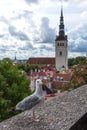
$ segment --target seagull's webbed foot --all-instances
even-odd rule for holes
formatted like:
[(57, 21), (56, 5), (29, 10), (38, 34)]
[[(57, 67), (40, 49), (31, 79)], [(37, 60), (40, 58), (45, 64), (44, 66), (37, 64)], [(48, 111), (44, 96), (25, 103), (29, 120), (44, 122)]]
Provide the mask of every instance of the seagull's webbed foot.
[(35, 111), (33, 109), (33, 117), (34, 121), (39, 122), (40, 120), (40, 116), (35, 114)]

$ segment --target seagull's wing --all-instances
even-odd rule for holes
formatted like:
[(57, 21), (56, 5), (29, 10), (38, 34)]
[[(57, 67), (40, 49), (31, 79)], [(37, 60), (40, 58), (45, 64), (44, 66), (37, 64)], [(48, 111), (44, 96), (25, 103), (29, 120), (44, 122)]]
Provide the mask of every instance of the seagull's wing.
[(22, 111), (27, 110), (28, 110), (34, 107), (34, 106), (40, 102), (40, 98), (39, 97), (35, 95), (32, 95), (28, 97), (23, 100), (16, 105), (16, 110), (24, 110)]

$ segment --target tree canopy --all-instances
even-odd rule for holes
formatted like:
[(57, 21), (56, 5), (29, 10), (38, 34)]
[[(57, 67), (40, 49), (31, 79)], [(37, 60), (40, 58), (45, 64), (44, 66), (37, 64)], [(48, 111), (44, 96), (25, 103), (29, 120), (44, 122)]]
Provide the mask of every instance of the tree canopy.
[(25, 97), (31, 94), (31, 92), (29, 88), (29, 81), (26, 77), (26, 75), (19, 70), (16, 65), (13, 65), (10, 59), (3, 59), (0, 63), (0, 121), (1, 121), (10, 117), (15, 114), (16, 114), (13, 110), (13, 109), (17, 103)]
[(87, 64), (87, 60), (85, 56), (79, 56), (75, 58), (70, 58), (68, 59), (68, 63), (69, 67), (75, 65), (79, 65), (77, 64), (83, 65)]

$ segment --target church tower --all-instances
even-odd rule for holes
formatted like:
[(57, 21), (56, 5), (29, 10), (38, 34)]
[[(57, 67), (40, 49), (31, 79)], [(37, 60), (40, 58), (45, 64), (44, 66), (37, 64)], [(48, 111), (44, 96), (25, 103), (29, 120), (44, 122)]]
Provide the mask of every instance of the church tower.
[(59, 29), (59, 33), (56, 37), (55, 42), (55, 58), (56, 62), (55, 60), (56, 68), (56, 69), (60, 71), (62, 69), (63, 69), (67, 70), (68, 68), (68, 44), (67, 35), (65, 35), (64, 24), (63, 12), (63, 8), (61, 5), (61, 11), (60, 22)]

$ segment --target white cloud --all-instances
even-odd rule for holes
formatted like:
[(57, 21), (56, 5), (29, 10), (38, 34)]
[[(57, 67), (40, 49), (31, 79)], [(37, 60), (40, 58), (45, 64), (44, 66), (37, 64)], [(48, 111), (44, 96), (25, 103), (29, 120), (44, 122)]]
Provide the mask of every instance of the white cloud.
[(87, 7), (87, 1), (85, 0), (84, 1), (80, 1), (79, 6), (82, 7)]
[[(17, 58), (20, 59), (27, 59), (32, 56), (33, 57), (42, 56), (46, 57), (47, 56), (55, 56), (55, 43), (54, 45), (56, 34), (58, 34), (59, 25), (60, 17), (61, 2), (57, 0), (45, 0), (47, 1), (41, 0), (14, 0), (16, 1), (8, 0), (0, 0), (0, 59), (7, 57), (14, 58), (15, 54), (16, 51), (17, 53)], [(64, 19), (66, 34), (68, 34), (69, 42), (69, 56), (71, 56), (71, 51), (74, 56), (79, 55), (83, 52), (84, 53), (86, 53), (86, 50), (81, 48), (86, 48), (87, 36), (87, 31), (86, 33), (87, 28), (87, 24), (86, 23), (87, 19), (86, 14), (87, 16), (87, 4), (86, 0), (83, 1), (79, 0), (73, 0), (73, 2), (70, 0), (66, 0), (63, 2), (64, 8)]]
[(87, 15), (87, 11), (83, 11), (81, 14), (81, 17), (85, 19)]
[(36, 4), (40, 1), (38, 0), (25, 0), (29, 5), (32, 4)]

